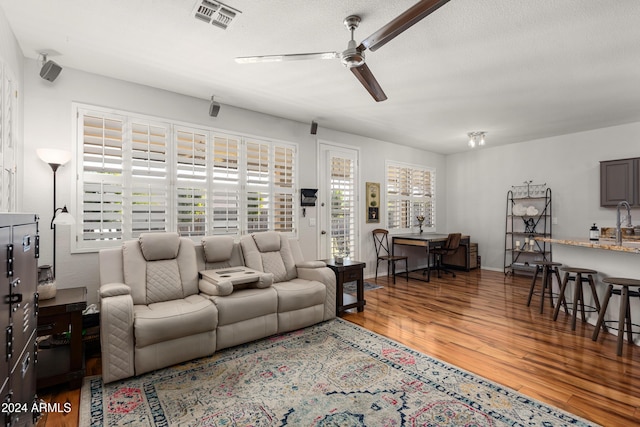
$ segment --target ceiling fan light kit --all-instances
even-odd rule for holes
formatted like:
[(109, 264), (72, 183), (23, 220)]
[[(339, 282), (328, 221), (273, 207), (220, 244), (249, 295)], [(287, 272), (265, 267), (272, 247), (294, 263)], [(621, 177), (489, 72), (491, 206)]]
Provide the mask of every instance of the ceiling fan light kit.
[(364, 50), (368, 49), (375, 51), (448, 2), (450, 0), (421, 0), (394, 19), (365, 39), (358, 46), (354, 39), (354, 33), (362, 19), (356, 15), (349, 15), (343, 22), (345, 26), (351, 33), (351, 38), (345, 50), (340, 53), (336, 52), (326, 52), (240, 57), (235, 58), (236, 62), (241, 64), (263, 62), (276, 62), (288, 60), (325, 59), (340, 59), (343, 65), (351, 70), (354, 75), (377, 102), (383, 101), (388, 98), (365, 62)]

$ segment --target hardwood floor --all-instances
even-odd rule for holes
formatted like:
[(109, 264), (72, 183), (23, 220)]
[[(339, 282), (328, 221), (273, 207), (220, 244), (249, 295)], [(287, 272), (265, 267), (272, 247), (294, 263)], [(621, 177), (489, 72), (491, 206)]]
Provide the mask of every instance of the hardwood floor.
[[(552, 310), (546, 305), (544, 314), (538, 314), (538, 299), (535, 295), (531, 307), (525, 306), (530, 278), (506, 276), (499, 272), (475, 270), (468, 273), (458, 271), (456, 279), (444, 274), (442, 279), (434, 278), (428, 283), (411, 279), (408, 283), (400, 276), (395, 285), (380, 277), (378, 283), (385, 288), (366, 292), (365, 297), (367, 302), (364, 313), (347, 313), (343, 318), (420, 351), (604, 426), (623, 426), (640, 425), (640, 347), (625, 343), (622, 358), (615, 355), (615, 335), (601, 333), (598, 342), (591, 341), (593, 326), (579, 322), (575, 332), (571, 332), (570, 317), (561, 311), (557, 321), (552, 321)], [(50, 414), (39, 422), (38, 427), (76, 426), (78, 422), (79, 390), (70, 391), (63, 387), (40, 395), (48, 402), (72, 402), (72, 414)], [(92, 358), (87, 363), (88, 374), (99, 374), (99, 358)]]
[(395, 285), (379, 278), (378, 283), (385, 288), (367, 292), (365, 312), (345, 314), (345, 319), (432, 356), (516, 390), (522, 393), (605, 426), (623, 426), (640, 425), (640, 347), (625, 343), (622, 357), (616, 356), (615, 335), (601, 332), (598, 342), (591, 341), (593, 326), (579, 321), (575, 332), (571, 331), (570, 316), (561, 311), (556, 322), (552, 321), (552, 311), (547, 303), (544, 314), (539, 314), (539, 299), (535, 294), (530, 308), (525, 305), (531, 279), (523, 276), (505, 276), (500, 272), (474, 270), (468, 273), (458, 273), (455, 279), (446, 274), (440, 279), (434, 278), (428, 283), (397, 278)]

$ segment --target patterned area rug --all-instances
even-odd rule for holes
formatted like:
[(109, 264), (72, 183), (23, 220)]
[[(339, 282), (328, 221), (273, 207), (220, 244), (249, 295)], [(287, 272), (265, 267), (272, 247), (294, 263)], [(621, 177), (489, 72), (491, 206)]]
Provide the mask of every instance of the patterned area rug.
[(584, 420), (415, 351), (340, 319), (336, 319), (298, 331), (221, 351), (212, 356), (119, 382), (104, 385), (99, 377), (85, 378), (81, 393), (80, 426), (93, 426), (376, 426), (593, 426)]
[[(343, 291), (344, 293), (353, 294), (355, 295), (357, 291), (356, 286), (357, 286), (356, 282), (348, 282), (343, 285)], [(374, 283), (366, 282), (364, 282), (364, 291), (379, 289), (384, 287)]]

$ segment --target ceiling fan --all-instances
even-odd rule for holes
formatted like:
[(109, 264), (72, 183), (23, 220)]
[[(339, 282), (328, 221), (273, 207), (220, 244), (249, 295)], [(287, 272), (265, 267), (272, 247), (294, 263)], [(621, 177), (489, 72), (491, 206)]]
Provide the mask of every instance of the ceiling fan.
[(348, 44), (347, 49), (341, 52), (326, 52), (240, 57), (235, 58), (236, 62), (243, 63), (272, 62), (294, 60), (321, 59), (340, 59), (345, 66), (351, 71), (377, 102), (383, 101), (388, 98), (366, 64), (364, 52), (367, 49), (375, 51), (430, 14), (448, 2), (450, 0), (421, 0), (362, 41), (358, 46), (354, 39), (354, 32), (361, 20), (359, 16), (353, 15), (349, 16), (344, 20), (344, 24), (351, 33), (351, 39)]

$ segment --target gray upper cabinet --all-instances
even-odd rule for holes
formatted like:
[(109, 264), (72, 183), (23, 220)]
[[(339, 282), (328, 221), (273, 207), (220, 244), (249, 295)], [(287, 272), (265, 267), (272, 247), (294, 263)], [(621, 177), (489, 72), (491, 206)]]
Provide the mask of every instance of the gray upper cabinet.
[(615, 206), (621, 201), (627, 201), (630, 205), (635, 206), (640, 205), (640, 181), (638, 171), (640, 167), (640, 158), (633, 158), (631, 159), (625, 159), (606, 161), (600, 162), (600, 192), (601, 206), (606, 207)]

